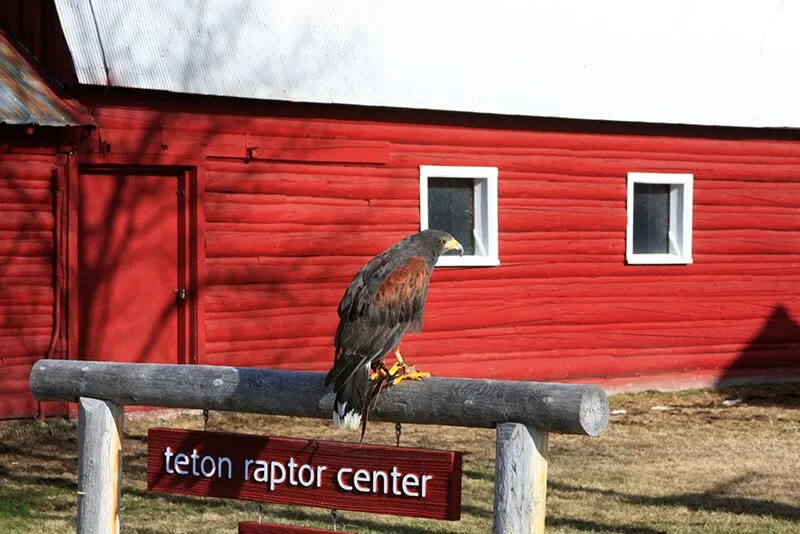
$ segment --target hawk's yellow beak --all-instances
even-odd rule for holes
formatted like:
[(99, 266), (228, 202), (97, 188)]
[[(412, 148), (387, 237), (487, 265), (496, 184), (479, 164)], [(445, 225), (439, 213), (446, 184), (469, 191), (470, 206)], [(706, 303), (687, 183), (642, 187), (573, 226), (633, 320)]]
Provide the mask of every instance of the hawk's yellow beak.
[(458, 241), (451, 237), (444, 245), (444, 250), (447, 251), (455, 250), (460, 254), (458, 255), (463, 255), (464, 251), (463, 247)]

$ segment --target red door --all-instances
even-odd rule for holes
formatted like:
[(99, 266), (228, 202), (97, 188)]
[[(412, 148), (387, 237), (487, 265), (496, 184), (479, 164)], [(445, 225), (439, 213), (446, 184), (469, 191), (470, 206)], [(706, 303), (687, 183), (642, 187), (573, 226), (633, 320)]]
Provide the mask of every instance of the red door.
[(185, 324), (184, 294), (179, 289), (187, 287), (183, 274), (185, 236), (184, 203), (180, 193), (185, 190), (184, 175), (163, 175), (133, 171), (93, 172), (84, 171), (80, 174), (78, 216), (78, 344), (80, 359), (125, 362), (178, 363), (185, 362), (184, 334), (181, 330)]

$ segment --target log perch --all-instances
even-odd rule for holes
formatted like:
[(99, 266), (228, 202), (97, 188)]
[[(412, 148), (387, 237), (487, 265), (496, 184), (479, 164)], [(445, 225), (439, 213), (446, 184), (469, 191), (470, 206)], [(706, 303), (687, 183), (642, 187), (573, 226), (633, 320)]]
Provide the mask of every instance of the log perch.
[[(233, 411), (327, 419), (331, 417), (333, 393), (323, 386), (324, 373), (221, 366), (40, 360), (33, 367), (29, 380), (32, 393), (41, 401), (77, 402), (81, 396), (111, 401), (121, 406), (132, 405)], [(420, 381), (407, 381), (384, 390), (370, 418), (377, 420), (406, 423), (492, 428), (504, 423), (515, 423), (550, 432), (596, 436), (607, 427), (609, 412), (608, 397), (600, 387), (590, 385), (434, 377)]]

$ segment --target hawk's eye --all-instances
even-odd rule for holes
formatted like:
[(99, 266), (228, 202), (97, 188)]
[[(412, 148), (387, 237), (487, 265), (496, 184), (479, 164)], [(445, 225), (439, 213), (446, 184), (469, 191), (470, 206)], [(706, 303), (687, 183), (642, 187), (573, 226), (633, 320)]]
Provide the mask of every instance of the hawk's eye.
[(441, 242), (443, 245), (447, 243), (447, 241), (448, 241), (446, 237), (442, 237), (441, 240)]

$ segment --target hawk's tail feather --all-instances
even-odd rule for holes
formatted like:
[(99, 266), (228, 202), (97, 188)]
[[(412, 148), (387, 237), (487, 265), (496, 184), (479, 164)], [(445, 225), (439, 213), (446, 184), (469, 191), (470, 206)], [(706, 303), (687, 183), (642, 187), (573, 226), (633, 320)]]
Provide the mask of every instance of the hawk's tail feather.
[(382, 378), (371, 382), (363, 408), (361, 428), (361, 433), (359, 443), (362, 443), (366, 430), (370, 410), (375, 406), (379, 394), (388, 382), (388, 375)]
[(324, 380), (324, 387), (333, 384), (334, 390), (338, 391), (346, 382), (350, 380), (359, 369), (363, 366), (367, 359), (355, 353), (341, 353), (336, 359), (333, 366), (328, 372)]
[(368, 398), (372, 384), (369, 378), (370, 374), (370, 366), (363, 364), (355, 370), (349, 380), (335, 385), (336, 393), (333, 408), (333, 424), (335, 428), (341, 429), (354, 430), (362, 426), (362, 420), (365, 406), (368, 402)]

